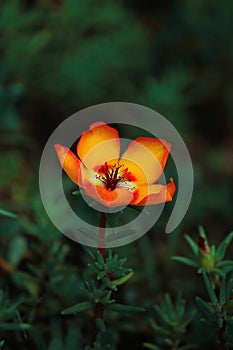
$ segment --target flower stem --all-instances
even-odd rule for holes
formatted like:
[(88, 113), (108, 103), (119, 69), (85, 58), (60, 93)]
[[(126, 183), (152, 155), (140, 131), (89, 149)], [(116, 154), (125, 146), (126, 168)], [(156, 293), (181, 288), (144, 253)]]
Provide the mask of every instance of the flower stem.
[[(106, 220), (106, 216), (104, 212), (101, 212), (100, 216), (99, 225), (98, 247), (98, 249), (104, 261), (105, 261), (105, 238)], [(95, 321), (104, 321), (104, 305), (100, 302), (96, 304), (95, 311)], [(101, 332), (101, 330), (96, 327), (95, 326), (95, 330), (93, 340), (93, 344), (94, 348), (97, 341), (98, 337), (98, 336)], [(102, 280), (101, 278), (98, 282), (98, 288), (103, 284)]]
[(220, 348), (220, 350), (229, 350), (229, 346), (228, 346), (225, 336), (226, 326), (226, 322), (227, 321), (223, 320), (223, 324), (221, 328), (219, 328), (218, 333), (218, 337)]
[(104, 212), (101, 212), (100, 216), (99, 227), (99, 236), (98, 245), (98, 249), (102, 256), (105, 261), (105, 236), (106, 220), (106, 216)]
[[(106, 216), (104, 212), (101, 212), (100, 216), (99, 227), (99, 234), (98, 249), (102, 256), (105, 262), (105, 236), (106, 220)], [(96, 308), (96, 318), (102, 319), (103, 321), (104, 309), (103, 305), (99, 303)], [(99, 287), (102, 283), (102, 280), (100, 278), (99, 285)]]

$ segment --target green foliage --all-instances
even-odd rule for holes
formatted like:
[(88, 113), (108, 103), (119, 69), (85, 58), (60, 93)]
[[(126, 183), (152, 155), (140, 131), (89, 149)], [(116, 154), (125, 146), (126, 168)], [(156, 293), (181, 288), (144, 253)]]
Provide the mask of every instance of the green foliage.
[[(6, 331), (24, 331), (29, 329), (30, 325), (26, 323), (22, 322), (22, 321), (18, 308), (22, 303), (22, 299), (19, 298), (16, 302), (12, 302), (4, 296), (4, 294), (2, 289), (0, 289), (0, 337)], [(2, 347), (6, 341), (2, 340), (0, 342), (0, 346)]]
[(5, 80), (6, 72), (3, 67), (2, 63), (0, 63), (0, 111), (1, 115), (0, 124), (0, 131), (18, 131), (20, 124), (20, 116), (17, 110), (16, 105), (23, 93), (23, 89), (21, 84), (19, 83), (6, 84)]
[[(233, 261), (224, 259), (227, 249), (233, 238), (233, 232), (229, 233), (222, 241), (215, 250), (215, 246), (209, 247), (205, 231), (204, 231), (203, 227), (199, 227), (199, 239), (198, 243), (195, 243), (190, 236), (186, 235), (185, 238), (192, 252), (192, 257), (188, 259), (181, 257), (174, 257), (172, 259), (190, 266), (198, 268), (198, 272), (202, 274), (204, 284), (208, 294), (209, 298), (208, 302), (199, 297), (196, 297), (196, 303), (204, 321), (211, 325), (211, 324), (216, 328), (217, 340), (221, 350), (228, 349), (233, 345), (233, 340), (232, 336), (233, 332), (233, 305), (232, 301), (233, 289)], [(209, 269), (209, 256), (214, 263)]]
[(155, 317), (150, 320), (150, 324), (156, 335), (155, 339), (156, 345), (149, 343), (144, 343), (144, 346), (149, 349), (156, 350), (175, 349), (183, 350), (195, 348), (196, 346), (189, 344), (185, 344), (185, 335), (187, 332), (187, 328), (191, 322), (195, 314), (195, 310), (187, 311), (185, 306), (186, 302), (182, 297), (180, 293), (173, 304), (170, 294), (166, 294), (163, 302), (159, 305), (154, 306), (155, 312)]
[[(1, 4), (0, 27), (2, 44), (4, 48), (2, 58), (3, 65), (7, 67), (7, 72), (13, 81), (20, 82), (24, 89), (24, 99), (32, 104), (39, 100), (42, 104), (54, 109), (60, 99), (66, 103), (59, 103), (60, 114), (66, 108), (87, 106), (90, 102), (94, 103), (105, 100), (108, 93), (108, 99), (120, 97), (122, 93), (129, 98), (136, 90), (131, 78), (136, 74), (140, 77), (146, 69), (148, 59), (146, 53), (146, 43), (143, 32), (139, 24), (113, 1), (104, 1), (100, 6), (89, 0), (85, 1), (65, 0), (55, 9), (45, 2), (36, 5), (25, 11), (20, 1), (11, 0)], [(144, 42), (142, 51), (140, 47), (139, 42)]]
[(114, 333), (111, 331), (106, 330), (106, 331), (99, 333), (98, 334), (96, 340), (91, 348), (91, 346), (87, 346), (86, 345), (85, 350), (109, 350), (115, 348), (116, 341), (115, 340)]
[(89, 310), (94, 307), (94, 303), (88, 301), (86, 302), (80, 303), (70, 307), (66, 309), (61, 312), (62, 315), (66, 315), (75, 314)]
[(77, 324), (71, 324), (68, 329), (66, 333), (62, 327), (62, 323), (56, 318), (50, 322), (51, 332), (51, 341), (49, 345), (48, 350), (73, 350), (80, 349), (82, 348), (81, 335), (78, 327)]
[[(72, 301), (80, 294), (79, 289), (80, 280), (76, 275), (74, 268), (65, 262), (68, 251), (68, 246), (61, 242), (57, 232), (48, 221), (48, 219), (41, 210), (41, 207), (34, 196), (32, 205), (34, 218), (17, 217), (17, 221), (6, 217), (0, 224), (1, 240), (0, 253), (1, 251), (0, 264), (0, 268), (5, 273), (0, 280), (1, 286), (5, 280), (6, 286), (12, 285), (11, 293), (16, 293), (23, 297), (24, 302), (22, 306), (22, 298), (17, 299), (17, 303), (8, 302), (1, 306), (1, 326), (4, 331), (6, 347), (11, 345), (12, 340), (9, 336), (9, 330), (28, 330), (26, 335), (22, 333), (22, 340), (29, 336), (35, 347), (41, 350), (56, 349), (54, 348), (72, 350), (71, 343), (78, 344), (77, 347), (81, 346), (81, 337), (77, 335), (77, 324), (71, 326), (69, 330), (61, 331), (63, 327), (61, 323), (54, 315), (59, 315), (60, 310), (68, 301)], [(48, 317), (49, 321), (53, 318), (52, 323), (57, 325), (60, 330), (60, 338), (51, 331), (49, 343), (48, 345), (47, 328), (40, 325), (38, 329), (35, 327), (29, 328), (29, 324), (31, 325), (36, 319)], [(24, 315), (23, 322), (18, 311), (18, 307), (24, 308)], [(5, 309), (7, 314), (12, 318), (12, 322), (6, 322), (5, 318)], [(15, 223), (14, 231), (12, 228), (11, 220)], [(24, 227), (24, 233), (21, 231)], [(20, 221), (21, 227), (18, 226)], [(10, 224), (11, 232), (9, 229)]]
[(127, 313), (134, 313), (143, 312), (146, 310), (142, 307), (134, 306), (121, 304), (113, 303), (114, 304), (107, 305), (106, 308), (107, 310), (118, 311), (116, 312)]
[[(63, 315), (72, 314), (79, 312), (85, 311), (89, 309), (94, 307), (95, 304), (99, 304), (108, 305), (107, 309), (123, 312), (137, 311), (140, 312), (144, 309), (126, 305), (114, 304), (114, 307), (107, 304), (115, 303), (115, 300), (111, 298), (113, 291), (117, 291), (117, 285), (120, 285), (126, 282), (132, 275), (132, 269), (123, 267), (127, 259), (119, 259), (117, 254), (112, 255), (112, 251), (110, 248), (108, 251), (108, 257), (104, 260), (99, 251), (96, 249), (96, 255), (93, 255), (93, 252), (89, 252), (94, 262), (88, 264), (88, 268), (96, 274), (95, 279), (88, 281), (88, 279), (84, 279), (84, 283), (81, 287), (81, 291), (84, 296), (89, 299), (88, 301), (75, 305), (67, 309), (62, 312)], [(119, 278), (116, 281), (115, 278)]]
[(166, 116), (168, 116), (169, 121), (176, 126), (179, 131), (184, 135), (187, 133), (190, 126), (187, 121), (187, 117), (186, 112), (187, 108), (191, 103), (191, 98), (184, 92), (186, 87), (189, 85), (191, 79), (188, 72), (184, 70), (184, 71), (178, 69), (174, 70), (168, 70), (161, 79), (149, 78), (145, 83), (144, 93), (139, 99), (140, 103), (160, 112), (161, 113)]
[[(116, 253), (114, 256), (109, 248), (106, 259), (102, 256), (99, 250), (94, 251), (86, 247), (83, 249), (88, 253), (92, 260), (93, 261), (86, 266), (91, 272), (95, 274), (95, 279), (91, 279), (86, 276), (80, 289), (86, 301), (74, 305), (62, 311), (61, 314), (66, 315), (76, 314), (92, 310), (95, 315), (95, 325), (98, 331), (96, 338), (93, 343), (93, 350), (105, 349), (109, 349), (111, 345), (107, 339), (109, 338), (108, 334), (109, 330), (106, 329), (105, 318), (105, 311), (114, 311), (121, 314), (130, 313), (128, 314), (144, 312), (146, 310), (141, 307), (116, 303), (115, 299), (112, 298), (112, 293), (117, 291), (117, 286), (121, 285), (129, 280), (133, 274), (132, 269), (123, 267), (127, 259), (120, 259)], [(92, 348), (87, 346), (86, 349), (92, 349)]]
[[(233, 91), (231, 77), (232, 67), (232, 0), (181, 0), (169, 2), (159, 2), (131, 0), (94, 2), (90, 0), (9, 0), (0, 2), (0, 46), (1, 52), (0, 75), (0, 288), (3, 292), (0, 312), (10, 317), (0, 317), (0, 348), (7, 350), (75, 350), (79, 349), (92, 350), (140, 348), (147, 341), (147, 348), (156, 350), (170, 348), (172, 318), (168, 310), (168, 297), (161, 305), (161, 295), (169, 293), (172, 304), (172, 311), (176, 313), (177, 298), (181, 287), (187, 297), (187, 309), (179, 320), (179, 328), (194, 307), (192, 302), (195, 298), (204, 322), (197, 315), (180, 336), (180, 348), (187, 349), (194, 343), (198, 349), (220, 349), (213, 335), (216, 328), (219, 342), (225, 339), (231, 347), (233, 330), (232, 273), (232, 234), (224, 235), (232, 229), (232, 140)], [(52, 130), (69, 115), (84, 107), (108, 101), (129, 101), (146, 105), (160, 112), (172, 122), (186, 142), (194, 164), (195, 186), (191, 205), (182, 223), (173, 235), (167, 236), (163, 234), (173, 202), (165, 206), (163, 215), (151, 232), (133, 244), (117, 248), (118, 256), (126, 256), (134, 271), (125, 267), (126, 261), (109, 252), (105, 262), (94, 249), (87, 249), (92, 261), (86, 269), (87, 257), (79, 246), (63, 237), (49, 221), (40, 200), (37, 176), (42, 147)], [(183, 254), (181, 236), (182, 232), (191, 232), (198, 221), (207, 226), (210, 243), (220, 242), (217, 246), (209, 245), (205, 232), (199, 229), (208, 253), (201, 249), (195, 236), (184, 236), (191, 254)], [(113, 235), (117, 234), (116, 226), (126, 218), (129, 222), (135, 213), (133, 208), (127, 208), (126, 213), (110, 214), (108, 224), (113, 227)], [(203, 274), (204, 291), (198, 274), (190, 277), (189, 270), (178, 264), (172, 264), (169, 258), (176, 248), (180, 255), (175, 260), (193, 268)], [(83, 218), (94, 222), (94, 210), (90, 211), (74, 197), (75, 207)], [(165, 304), (166, 334), (163, 338), (164, 322), (161, 306)], [(126, 125), (120, 129), (128, 138), (132, 128)], [(158, 330), (149, 327), (148, 318), (152, 318)], [(150, 311), (154, 303), (160, 308), (152, 315)], [(96, 312), (100, 314), (104, 309), (103, 318), (96, 317)]]
[[(155, 47), (155, 52), (158, 52), (156, 69), (165, 72), (168, 70), (188, 70), (190, 76), (191, 74), (192, 83), (190, 87), (194, 103), (202, 103), (217, 96), (221, 99), (227, 100), (232, 109), (232, 102), (228, 100), (232, 90), (232, 86), (231, 82), (227, 77), (230, 65), (232, 67), (231, 59), (233, 54), (231, 33), (232, 31), (232, 22), (231, 18), (233, 6), (231, 1), (226, 1), (223, 7), (221, 0), (210, 1), (212, 0), (195, 1), (191, 0), (178, 0), (174, 5), (170, 4), (169, 11), (162, 10), (158, 14), (158, 19), (163, 18), (162, 25), (156, 33), (152, 40)], [(219, 86), (225, 86), (222, 91)]]
[(196, 298), (196, 303), (199, 310), (204, 320), (215, 327), (217, 332), (218, 341), (220, 345), (220, 349), (226, 349), (222, 346), (228, 342), (232, 347), (233, 343), (233, 313), (232, 300), (231, 300), (233, 293), (233, 274), (227, 275), (223, 275), (221, 281), (221, 285), (218, 297), (215, 290), (205, 270), (202, 270), (202, 275), (203, 279), (210, 301), (208, 302), (199, 297)]

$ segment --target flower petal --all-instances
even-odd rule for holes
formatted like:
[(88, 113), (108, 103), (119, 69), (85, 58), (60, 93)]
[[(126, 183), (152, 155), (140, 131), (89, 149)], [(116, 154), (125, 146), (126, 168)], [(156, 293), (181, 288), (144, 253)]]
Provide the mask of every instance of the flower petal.
[[(128, 147), (124, 153), (123, 152), (122, 158), (128, 159), (136, 165), (137, 165), (137, 168), (141, 168), (141, 172), (138, 172), (137, 176), (138, 180), (138, 184), (151, 184), (155, 182), (161, 176), (167, 160), (171, 146), (167, 141), (160, 139), (144, 137), (139, 137), (130, 143)], [(135, 176), (134, 169), (128, 168)], [(145, 173), (143, 175), (139, 173)], [(145, 182), (145, 178), (147, 179)]]
[(119, 164), (123, 166), (123, 169), (127, 169), (127, 171), (131, 178), (132, 183), (137, 184), (135, 185), (147, 184), (148, 181), (147, 174), (145, 174), (144, 169), (143, 169), (136, 163), (128, 159), (122, 158), (121, 158), (119, 162)]
[(102, 122), (98, 122), (91, 125), (89, 130), (85, 131), (82, 135), (77, 145), (77, 153), (79, 157), (83, 162), (88, 169), (94, 169), (95, 166), (104, 164), (104, 163), (116, 158), (117, 159), (119, 158), (120, 148), (120, 141), (118, 131), (115, 129)]
[(70, 149), (64, 146), (57, 144), (54, 145), (54, 146), (58, 156), (61, 165), (66, 173), (70, 178), (73, 182), (80, 186), (81, 185), (80, 170), (81, 163), (80, 161), (73, 153)]
[(89, 196), (93, 198), (98, 202), (107, 207), (111, 207), (113, 208), (115, 207), (128, 205), (131, 201), (133, 196), (133, 193), (123, 188), (117, 188), (111, 191), (107, 190), (105, 187), (99, 186), (95, 186), (91, 183), (87, 184), (86, 182), (85, 189), (85, 193)]
[(159, 184), (139, 186), (135, 191), (134, 194), (134, 198), (131, 203), (131, 205), (139, 206), (148, 205), (152, 205), (170, 201), (172, 201), (172, 198), (176, 190), (176, 187), (174, 183), (172, 178), (170, 178), (170, 183), (169, 183), (165, 186)]

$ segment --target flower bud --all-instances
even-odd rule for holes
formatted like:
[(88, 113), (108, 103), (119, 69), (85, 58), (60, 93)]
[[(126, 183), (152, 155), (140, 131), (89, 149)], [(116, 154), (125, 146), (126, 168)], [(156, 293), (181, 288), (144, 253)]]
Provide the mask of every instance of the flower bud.
[(209, 246), (207, 242), (206, 238), (200, 235), (199, 238), (198, 242), (199, 254), (199, 261), (201, 266), (207, 271), (208, 271), (214, 267), (215, 265), (215, 260), (210, 251)]

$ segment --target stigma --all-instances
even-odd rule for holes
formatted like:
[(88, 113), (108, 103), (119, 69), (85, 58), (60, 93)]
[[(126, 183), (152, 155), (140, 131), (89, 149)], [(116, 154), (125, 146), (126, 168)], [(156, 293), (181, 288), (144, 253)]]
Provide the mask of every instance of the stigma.
[(108, 191), (112, 191), (116, 189), (117, 187), (121, 187), (125, 188), (129, 190), (131, 190), (135, 187), (130, 183), (132, 182), (134, 178), (132, 174), (128, 170), (128, 168), (124, 168), (124, 164), (115, 163), (117, 164), (109, 165), (106, 161), (98, 170), (97, 174), (95, 175), (96, 179), (97, 179), (103, 183), (105, 187)]

